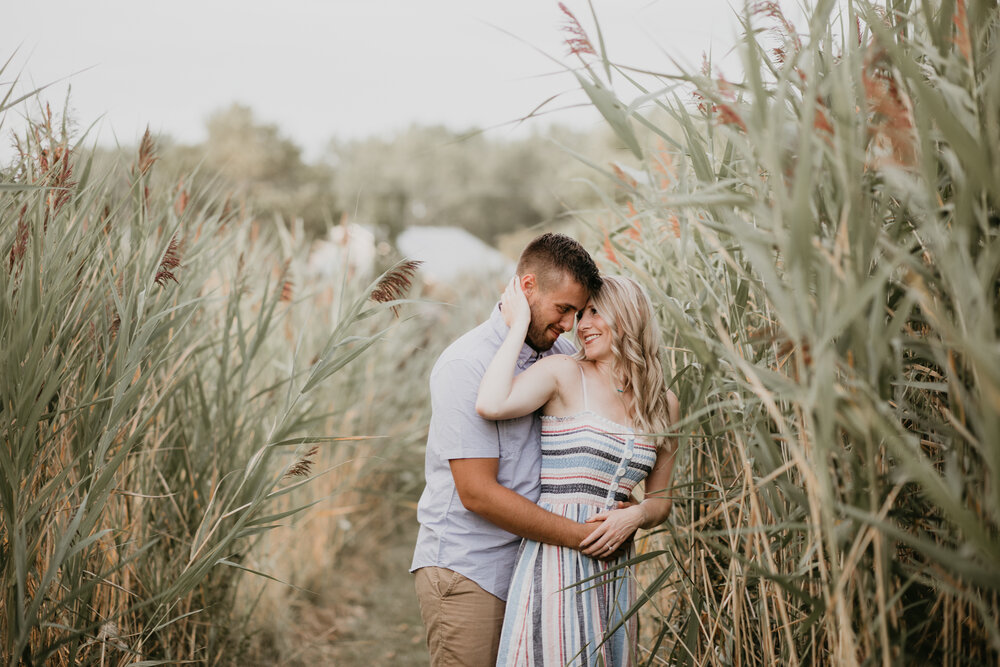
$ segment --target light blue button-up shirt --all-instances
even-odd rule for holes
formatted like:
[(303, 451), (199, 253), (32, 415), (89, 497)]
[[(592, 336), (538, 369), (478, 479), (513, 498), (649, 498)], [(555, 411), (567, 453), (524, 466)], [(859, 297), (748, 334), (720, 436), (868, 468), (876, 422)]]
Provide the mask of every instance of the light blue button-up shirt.
[[(509, 330), (499, 309), (494, 308), (491, 318), (460, 337), (441, 354), (430, 374), (430, 389), (432, 408), (425, 463), (426, 485), (419, 502), (417, 515), (420, 525), (411, 571), (428, 566), (447, 568), (465, 576), (496, 597), (506, 600), (520, 538), (466, 509), (459, 498), (448, 461), (460, 458), (499, 458), (497, 481), (535, 503), (540, 495), (540, 420), (537, 413), (516, 419), (493, 421), (484, 419), (477, 414), (475, 405), (481, 378)], [(561, 337), (549, 351), (538, 353), (525, 343), (517, 360), (515, 374), (520, 373), (541, 357), (553, 354), (572, 354), (576, 349)]]

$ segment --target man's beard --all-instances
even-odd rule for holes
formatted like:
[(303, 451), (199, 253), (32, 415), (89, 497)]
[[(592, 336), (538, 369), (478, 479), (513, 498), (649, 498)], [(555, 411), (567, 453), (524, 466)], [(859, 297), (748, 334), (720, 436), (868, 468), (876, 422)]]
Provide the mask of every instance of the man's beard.
[(549, 333), (549, 328), (538, 324), (534, 306), (529, 304), (531, 311), (531, 319), (526, 336), (526, 341), (530, 347), (539, 352), (549, 351), (557, 338), (550, 339), (547, 334)]

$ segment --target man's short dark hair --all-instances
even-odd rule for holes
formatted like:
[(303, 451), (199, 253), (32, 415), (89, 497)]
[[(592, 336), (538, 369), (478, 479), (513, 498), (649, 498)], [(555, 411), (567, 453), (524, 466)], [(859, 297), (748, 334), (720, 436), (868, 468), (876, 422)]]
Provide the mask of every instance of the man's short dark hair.
[(598, 268), (590, 255), (579, 242), (563, 234), (549, 232), (538, 236), (525, 247), (518, 262), (517, 275), (534, 274), (541, 285), (547, 287), (560, 278), (561, 273), (568, 273), (573, 279), (592, 293), (596, 293), (601, 287), (601, 280)]

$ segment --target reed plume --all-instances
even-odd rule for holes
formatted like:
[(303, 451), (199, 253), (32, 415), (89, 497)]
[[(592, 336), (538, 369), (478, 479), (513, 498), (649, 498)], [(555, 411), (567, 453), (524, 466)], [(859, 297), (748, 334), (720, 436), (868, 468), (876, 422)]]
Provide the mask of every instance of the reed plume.
[[(412, 280), (418, 268), (424, 262), (417, 260), (404, 260), (393, 267), (383, 275), (371, 292), (370, 297), (374, 302), (387, 303), (404, 298), (412, 285)], [(398, 315), (398, 305), (391, 305), (394, 314)]]
[(156, 146), (151, 134), (148, 125), (140, 141), (136, 162), (133, 167), (133, 173), (142, 176), (146, 176), (158, 158), (156, 154)]
[(158, 269), (154, 278), (154, 282), (162, 287), (166, 286), (167, 281), (173, 280), (176, 284), (178, 281), (173, 271), (181, 266), (181, 253), (180, 246), (175, 234), (171, 239), (159, 263)]
[(291, 466), (285, 474), (284, 478), (301, 477), (308, 477), (314, 464), (314, 458), (317, 454), (319, 450), (318, 446), (313, 446), (310, 450)]
[(596, 56), (597, 52), (580, 22), (564, 3), (558, 3), (559, 8), (567, 18), (562, 30), (569, 35), (565, 40), (569, 55), (575, 55), (581, 57), (584, 55)]

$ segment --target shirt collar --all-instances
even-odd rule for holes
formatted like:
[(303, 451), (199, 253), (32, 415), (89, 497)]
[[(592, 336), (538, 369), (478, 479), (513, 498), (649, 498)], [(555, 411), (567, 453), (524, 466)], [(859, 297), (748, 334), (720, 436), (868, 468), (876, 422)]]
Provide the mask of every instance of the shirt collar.
[[(523, 370), (539, 359), (549, 355), (554, 352), (553, 348), (543, 352), (539, 352), (535, 350), (528, 344), (524, 343), (519, 353), (517, 360), (517, 365), (519, 369)], [(505, 338), (509, 330), (509, 328), (505, 322), (498, 302), (493, 310), (489, 321), (492, 329), (497, 335), (501, 341)]]

